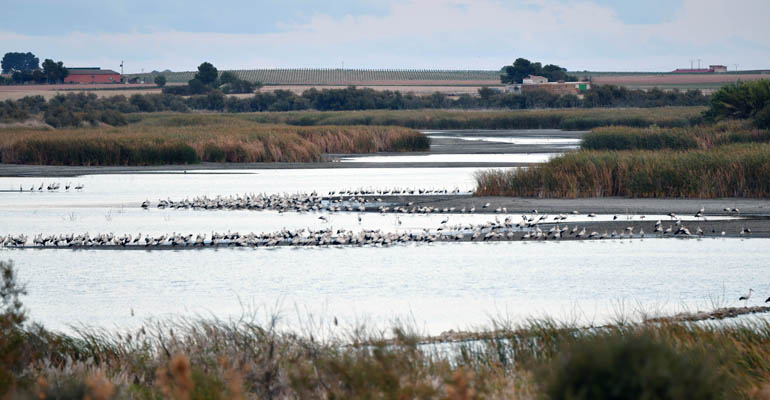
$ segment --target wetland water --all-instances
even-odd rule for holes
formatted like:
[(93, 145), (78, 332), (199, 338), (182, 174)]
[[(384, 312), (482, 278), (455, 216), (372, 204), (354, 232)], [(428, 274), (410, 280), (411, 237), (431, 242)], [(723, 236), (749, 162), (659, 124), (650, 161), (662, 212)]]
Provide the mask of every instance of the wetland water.
[(136, 326), (147, 318), (210, 316), (237, 318), (250, 307), (282, 311), (287, 327), (298, 328), (298, 317), (337, 318), (345, 325), (368, 321), (369, 326), (387, 327), (394, 318), (408, 319), (425, 332), (435, 335), (445, 330), (485, 325), (494, 317), (520, 322), (529, 317), (545, 316), (584, 323), (601, 323), (619, 314), (630, 315), (636, 310), (671, 313), (684, 310), (709, 310), (723, 295), (732, 300), (732, 289), (753, 287), (757, 293), (770, 293), (770, 285), (766, 284), (766, 266), (770, 264), (769, 239), (713, 239), (697, 240), (649, 239), (596, 241), (548, 242), (446, 243), (389, 247), (337, 248), (214, 249), (148, 252), (140, 251), (0, 250), (0, 257), (15, 260), (21, 279), (28, 282), (29, 297), (25, 300), (33, 319), (59, 330), (78, 322), (109, 328)]
[[(148, 318), (207, 316), (237, 317), (250, 308), (281, 312), (292, 329), (302, 325), (297, 316), (331, 319), (336, 316), (345, 325), (369, 321), (369, 326), (386, 327), (395, 318), (406, 319), (427, 333), (487, 324), (492, 317), (517, 320), (546, 315), (563, 320), (596, 323), (639, 309), (664, 312), (712, 308), (712, 301), (753, 287), (757, 293), (770, 294), (770, 286), (762, 283), (770, 257), (767, 239), (726, 239), (680, 240), (645, 239), (558, 243), (530, 243), (524, 242), (411, 244), (388, 247), (330, 247), (254, 249), (219, 248), (181, 251), (49, 250), (0, 248), (0, 259), (13, 259), (30, 292), (25, 301), (33, 320), (59, 330), (78, 323), (107, 328), (137, 326)], [(143, 210), (138, 206), (146, 199), (151, 201), (249, 193), (325, 193), (347, 189), (379, 190), (396, 188), (459, 189), (463, 194), (474, 188), (473, 174), (478, 168), (408, 168), (204, 170), (80, 176), (69, 178), (0, 178), (0, 234), (133, 234), (237, 232), (271, 232), (283, 229), (379, 229), (388, 233), (438, 228), (446, 215), (399, 215), (370, 213), (357, 220), (358, 213), (304, 213), (265, 211)], [(568, 146), (571, 134), (538, 135), (537, 130), (521, 136), (484, 131), (473, 134), (442, 131), (433, 146), (451, 148), (452, 141), (474, 144), (480, 160), (502, 145), (515, 156), (541, 145), (539, 157), (554, 151), (551, 146)], [(453, 215), (448, 224), (478, 224), (493, 220), (495, 215)], [(83, 191), (28, 191), (53, 182), (83, 184)], [(438, 151), (436, 155), (473, 155), (472, 151)], [(587, 220), (585, 215), (569, 215), (568, 223)], [(598, 215), (591, 220), (611, 219), (611, 215)], [(646, 221), (664, 218), (660, 215), (648, 215)], [(510, 214), (515, 222), (521, 214)], [(329, 222), (317, 219), (324, 214)]]

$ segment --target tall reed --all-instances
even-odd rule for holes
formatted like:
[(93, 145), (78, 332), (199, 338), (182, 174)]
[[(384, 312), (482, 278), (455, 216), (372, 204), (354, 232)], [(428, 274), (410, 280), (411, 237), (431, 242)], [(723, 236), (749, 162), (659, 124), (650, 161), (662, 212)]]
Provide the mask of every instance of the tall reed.
[(770, 144), (738, 144), (716, 147), (710, 150), (674, 151), (626, 151), (616, 152), (582, 151), (571, 153), (552, 159), (546, 163), (523, 169), (479, 171), (476, 175), (476, 195), (487, 196), (561, 197), (567, 198), (615, 196), (652, 198), (657, 197), (677, 197), (700, 198), (735, 197), (765, 198), (770, 197)]
[(688, 126), (700, 120), (703, 107), (664, 107), (659, 108), (569, 109), (494, 111), (434, 110), (386, 110), (323, 112), (314, 111), (292, 112), (272, 112), (245, 114), (238, 114), (243, 118), (266, 123), (283, 123), (303, 126), (320, 125), (394, 125), (422, 129), (555, 129), (582, 130), (601, 126), (620, 125), (646, 127), (653, 125), (664, 127), (681, 127)]
[(323, 153), (360, 153), (428, 150), (430, 142), (428, 137), (414, 130), (398, 127), (364, 126), (329, 126), (305, 127), (260, 124), (228, 116), (208, 115), (178, 115), (152, 119), (128, 126), (112, 128), (83, 128), (63, 130), (16, 129), (12, 131), (0, 131), (0, 163), (10, 163), (51, 165), (133, 165), (188, 164), (202, 161), (217, 162), (306, 162), (321, 161)]
[(694, 126), (682, 128), (663, 128), (659, 127), (637, 128), (621, 126), (602, 127), (594, 129), (582, 138), (581, 148), (589, 150), (654, 150), (669, 149), (673, 150), (708, 149), (715, 146), (733, 143), (770, 142), (770, 131), (757, 129), (745, 122), (739, 121), (726, 121), (715, 124)]

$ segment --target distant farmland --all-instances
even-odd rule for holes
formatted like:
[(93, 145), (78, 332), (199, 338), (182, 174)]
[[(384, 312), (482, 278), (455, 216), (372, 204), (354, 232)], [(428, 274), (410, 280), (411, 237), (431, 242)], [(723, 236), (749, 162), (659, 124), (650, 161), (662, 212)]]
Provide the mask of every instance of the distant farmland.
[[(255, 82), (261, 82), (267, 85), (344, 85), (355, 84), (401, 86), (428, 86), (432, 85), (451, 86), (485, 86), (500, 85), (500, 71), (470, 70), (394, 70), (340, 69), (255, 69), (251, 70), (232, 70), (239, 78)], [(151, 83), (156, 75), (165, 75), (169, 83), (179, 83), (186, 82), (193, 78), (195, 72), (191, 71), (184, 72), (157, 72), (141, 74), (132, 74), (127, 76), (141, 78)]]
[[(387, 69), (376, 70), (364, 69), (253, 69), (251, 70), (232, 70), (239, 78), (272, 86), (345, 86), (349, 85), (383, 87), (398, 90), (403, 87), (419, 86), (427, 89), (433, 86), (442, 88), (438, 91), (446, 91), (448, 87), (458, 87), (479, 88), (485, 86), (503, 86), (500, 82), (500, 72), (493, 70), (409, 70)], [(743, 80), (770, 79), (770, 70), (721, 73), (682, 74), (663, 72), (597, 72), (589, 71), (569, 72), (583, 79), (591, 79), (594, 84), (610, 84), (623, 86), (633, 89), (649, 89), (655, 87), (663, 89), (693, 89), (714, 90), (727, 83)], [(147, 82), (153, 82), (154, 77), (161, 74), (166, 76), (169, 83), (185, 83), (194, 77), (195, 71), (184, 72), (158, 72), (139, 74), (128, 74), (129, 78), (138, 77)]]

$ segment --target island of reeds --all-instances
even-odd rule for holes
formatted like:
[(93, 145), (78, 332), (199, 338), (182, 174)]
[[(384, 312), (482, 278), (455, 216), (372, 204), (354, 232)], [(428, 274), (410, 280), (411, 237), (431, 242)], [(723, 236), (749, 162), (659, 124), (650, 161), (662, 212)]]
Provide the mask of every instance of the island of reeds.
[(714, 94), (710, 108), (704, 112), (702, 123), (686, 127), (670, 127), (652, 126), (643, 128), (623, 126), (597, 128), (583, 138), (580, 151), (568, 153), (543, 164), (524, 169), (479, 171), (476, 175), (477, 185), (476, 195), (484, 196), (565, 197), (572, 198), (581, 197), (623, 196), (628, 197), (681, 197), (698, 198), (741, 197), (764, 198), (770, 197), (770, 99), (770, 81), (765, 80), (731, 85)]
[(263, 124), (228, 115), (204, 114), (159, 114), (145, 116), (138, 121), (124, 126), (104, 126), (51, 129), (17, 127), (0, 132), (0, 163), (51, 165), (132, 165), (189, 164), (201, 162), (319, 162), (326, 153), (353, 153), (423, 151), (429, 148), (429, 138), (417, 131), (409, 128), (376, 126), (327, 126), (301, 127), (276, 124)]

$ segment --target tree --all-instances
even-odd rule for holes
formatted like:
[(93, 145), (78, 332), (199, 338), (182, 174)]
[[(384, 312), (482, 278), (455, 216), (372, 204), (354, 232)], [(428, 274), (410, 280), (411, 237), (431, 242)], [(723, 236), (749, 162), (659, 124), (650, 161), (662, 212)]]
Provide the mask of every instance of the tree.
[(198, 66), (198, 71), (195, 75), (194, 79), (198, 80), (203, 84), (209, 86), (213, 86), (216, 81), (218, 77), (218, 71), (210, 62), (204, 62)]
[(503, 67), (501, 71), (505, 74), (501, 76), (501, 83), (522, 83), (523, 79), (530, 75), (534, 75), (543, 76), (549, 79), (549, 81), (577, 81), (576, 77), (568, 75), (566, 69), (554, 64), (549, 64), (543, 67), (541, 63), (537, 62), (532, 62), (523, 58), (518, 58), (512, 65)]
[(704, 112), (704, 116), (708, 120), (712, 121), (731, 118), (738, 119), (753, 119), (756, 124), (761, 128), (770, 128), (770, 80), (763, 79), (755, 81), (737, 83), (723, 86), (720, 90), (713, 94), (710, 101), (709, 109)]
[(224, 85), (225, 84), (231, 84), (238, 81), (239, 80), (236, 75), (232, 72), (228, 71), (226, 71), (221, 74), (220, 80), (220, 84)]
[(199, 94), (206, 93), (211, 88), (206, 85), (199, 79), (198, 78), (194, 78), (188, 82), (188, 85), (190, 94)]
[(2, 68), (2, 73), (10, 73), (18, 71), (31, 71), (39, 68), (39, 59), (31, 52), (24, 53), (18, 52), (9, 52), (4, 55), (0, 64)]
[(163, 87), (166, 85), (167, 81), (166, 77), (163, 75), (159, 75), (154, 78), (154, 82), (157, 86), (162, 88)]
[[(504, 75), (501, 75), (501, 83), (522, 83), (523, 79), (529, 75), (534, 73), (535, 67), (529, 60), (522, 58), (517, 58), (513, 64), (513, 65), (503, 67)], [(535, 64), (539, 67), (539, 63)]]
[(69, 75), (69, 71), (66, 69), (61, 61), (55, 62), (50, 59), (45, 59), (42, 65), (43, 69), (43, 75), (45, 76), (45, 80), (49, 83), (61, 83)]

